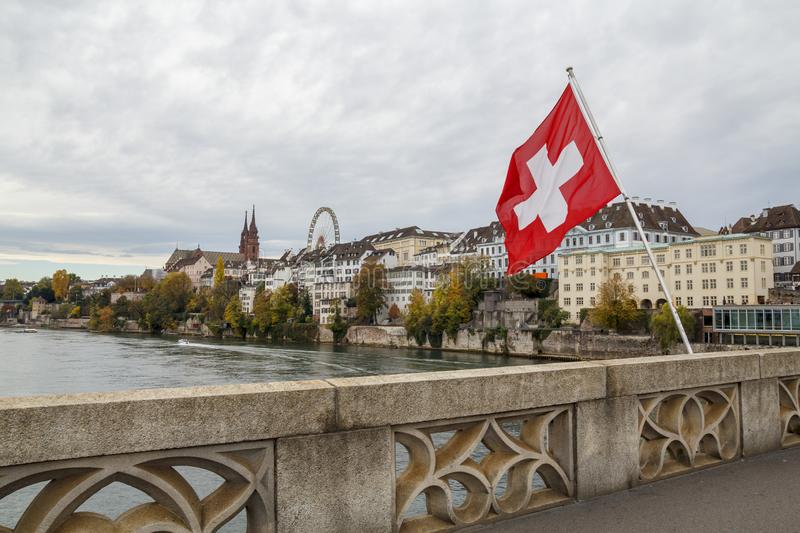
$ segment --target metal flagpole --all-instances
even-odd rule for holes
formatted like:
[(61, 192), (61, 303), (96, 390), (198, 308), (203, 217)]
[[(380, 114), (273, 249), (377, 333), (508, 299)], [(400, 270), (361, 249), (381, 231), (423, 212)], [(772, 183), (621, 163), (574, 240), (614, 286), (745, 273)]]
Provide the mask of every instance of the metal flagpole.
[(656, 263), (655, 258), (632, 203), (617, 175), (616, 169), (611, 161), (607, 151), (603, 137), (595, 121), (573, 71), (573, 67), (567, 67), (569, 82), (575, 93), (583, 113), (588, 120), (600, 152), (610, 171), (625, 201), (655, 273), (658, 280), (667, 298), (667, 302), (688, 354), (693, 354), (693, 350), (676, 309), (669, 289)]

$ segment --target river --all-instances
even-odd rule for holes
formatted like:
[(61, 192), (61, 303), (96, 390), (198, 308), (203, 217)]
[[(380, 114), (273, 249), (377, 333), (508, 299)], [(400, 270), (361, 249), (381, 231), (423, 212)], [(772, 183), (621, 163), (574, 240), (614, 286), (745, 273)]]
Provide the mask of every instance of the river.
[[(273, 345), (240, 341), (200, 339), (190, 341), (189, 345), (179, 345), (174, 337), (95, 334), (83, 331), (41, 330), (37, 333), (19, 333), (11, 329), (0, 328), (0, 396), (15, 396), (125, 390), (136, 389), (295, 380), (464, 369), (528, 364), (544, 361), (447, 351), (323, 345)], [(141, 503), (152, 501), (145, 494), (120, 483), (113, 483), (85, 502), (78, 511), (100, 512), (115, 518), (123, 511)], [(0, 500), (0, 526), (13, 527), (26, 505), (43, 486), (43, 482), (18, 491)], [(178, 467), (179, 471), (190, 481), (201, 497), (211, 492), (221, 481), (217, 476), (196, 468)], [(245, 518), (243, 513), (220, 530), (226, 532), (245, 531)], [(407, 460), (406, 452), (398, 446), (397, 462), (400, 469)], [(419, 513), (421, 502), (414, 509)]]

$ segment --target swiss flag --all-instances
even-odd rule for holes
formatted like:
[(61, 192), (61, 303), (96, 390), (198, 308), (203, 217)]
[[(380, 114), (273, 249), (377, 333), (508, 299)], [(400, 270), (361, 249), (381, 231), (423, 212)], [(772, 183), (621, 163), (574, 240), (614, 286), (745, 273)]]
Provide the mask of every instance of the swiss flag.
[(512, 275), (551, 253), (559, 247), (564, 236), (569, 230), (594, 214), (621, 193), (599, 150), (570, 85), (568, 85), (554, 108), (529, 139), (513, 152), (508, 170), (504, 187), (496, 207), (496, 214), (506, 233), (505, 243), (509, 260), (507, 274)]

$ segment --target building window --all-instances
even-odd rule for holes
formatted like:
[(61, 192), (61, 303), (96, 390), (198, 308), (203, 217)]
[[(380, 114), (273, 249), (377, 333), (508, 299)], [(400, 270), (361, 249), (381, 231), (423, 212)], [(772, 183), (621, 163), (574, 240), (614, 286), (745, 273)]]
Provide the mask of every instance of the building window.
[(649, 264), (649, 257), (646, 255), (641, 256), (640, 264), (644, 266), (650, 265)]
[(681, 306), (682, 305), (682, 301), (681, 297), (676, 297), (675, 300), (676, 300), (676, 304), (677, 306)]
[(569, 298), (564, 298), (564, 306), (570, 306), (571, 304), (571, 299)]
[(743, 271), (747, 271), (748, 269), (748, 264), (747, 260), (741, 260), (740, 263), (740, 270)]
[(680, 275), (681, 273), (681, 265), (675, 265), (674, 270), (674, 271), (676, 275)]
[(565, 284), (564, 287), (564, 291), (566, 292), (570, 292), (570, 284)]
[(727, 278), (726, 283), (726, 288), (730, 289), (734, 288), (734, 279), (732, 278)]
[(619, 233), (618, 241), (625, 241), (626, 239), (626, 235), (623, 231), (622, 233)]
[(596, 259), (597, 258), (593, 255), (591, 255), (590, 258), (590, 263), (593, 264), (595, 263)]
[(726, 254), (729, 255), (733, 255), (733, 245), (726, 245)]
[(704, 307), (708, 307), (710, 303), (710, 298), (707, 296), (703, 296), (702, 299), (703, 305)]
[(693, 280), (687, 280), (686, 285), (686, 289), (689, 290), (693, 290)]
[(633, 256), (629, 256), (627, 257), (626, 258), (626, 265), (629, 266), (634, 266), (634, 258)]
[(577, 285), (576, 283), (576, 291), (583, 291), (583, 285), (582, 283), (578, 283)]
[(708, 273), (709, 269), (709, 264), (707, 263), (702, 263), (701, 265), (701, 269), (702, 273)]
[(631, 280), (635, 279), (634, 278), (634, 272), (627, 272), (626, 277), (626, 279)]
[(621, 258), (617, 257), (616, 257), (612, 259), (612, 264), (614, 267), (618, 267), (621, 266)]
[(591, 284), (590, 282), (590, 291), (594, 292), (596, 289), (596, 284), (592, 282)]
[(664, 264), (665, 262), (665, 255), (663, 254), (660, 254), (656, 255), (656, 260), (657, 264)]
[(674, 252), (674, 259), (680, 259), (680, 251), (679, 249), (675, 249)]
[(743, 305), (747, 305), (749, 302), (749, 296), (747, 295), (743, 295), (741, 298), (741, 304)]
[(740, 244), (740, 254), (743, 255), (747, 255), (748, 251), (748, 247), (747, 244)]
[(717, 280), (715, 279), (710, 279), (710, 288), (712, 289), (716, 289), (717, 287)]
[(741, 288), (748, 288), (748, 278), (744, 277), (743, 276), (740, 280)]
[(712, 244), (702, 244), (700, 248), (701, 257), (711, 257), (716, 256), (716, 245)]
[(596, 274), (596, 269), (597, 268), (593, 267), (591, 268), (590, 269), (590, 276), (595, 276)]
[(594, 297), (590, 297), (590, 304), (593, 308), (596, 304), (596, 298)]
[(693, 307), (693, 297), (689, 296), (688, 298), (687, 296), (687, 306), (689, 307)]
[(693, 273), (693, 267), (691, 264), (687, 264), (686, 267), (686, 274), (689, 275)]
[(680, 280), (676, 280), (675, 283), (675, 290), (681, 290), (681, 282)]
[(685, 255), (687, 259), (691, 259), (692, 257), (692, 249), (690, 248), (685, 250)]
[(581, 306), (584, 304), (584, 298), (580, 297), (579, 297), (577, 298), (576, 299), (576, 305)]
[(649, 279), (649, 271), (645, 270), (646, 271), (642, 271), (642, 279)]
[(643, 284), (642, 288), (644, 293), (650, 292), (649, 291), (649, 285), (647, 284)]

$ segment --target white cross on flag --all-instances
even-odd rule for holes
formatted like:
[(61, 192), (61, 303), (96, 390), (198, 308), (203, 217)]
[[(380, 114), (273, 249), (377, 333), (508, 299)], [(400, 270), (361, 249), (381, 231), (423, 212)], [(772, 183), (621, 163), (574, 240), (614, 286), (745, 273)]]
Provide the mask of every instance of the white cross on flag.
[(569, 84), (555, 107), (527, 141), (515, 150), (512, 156), (503, 190), (496, 206), (496, 213), (506, 233), (505, 244), (509, 255), (508, 274), (512, 275), (551, 253), (558, 247), (569, 230), (594, 214), (621, 193), (602, 157)]

